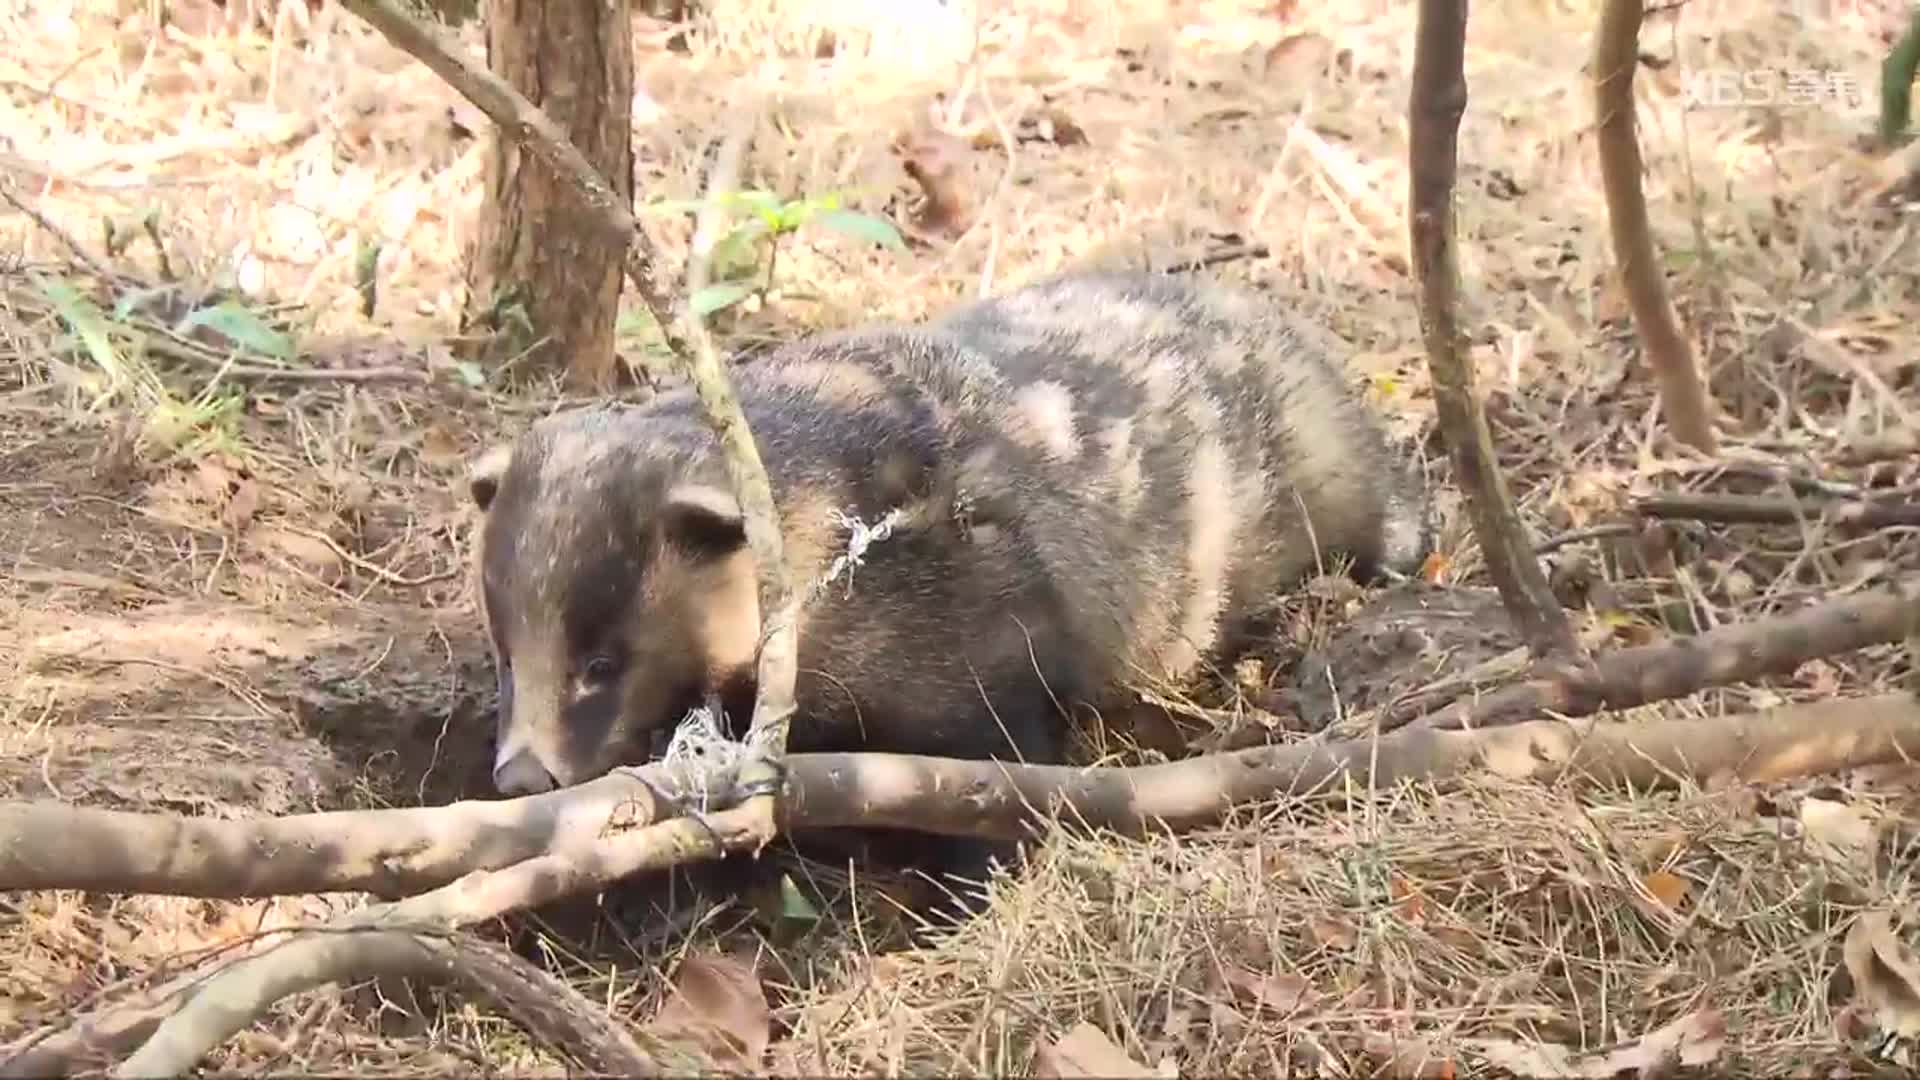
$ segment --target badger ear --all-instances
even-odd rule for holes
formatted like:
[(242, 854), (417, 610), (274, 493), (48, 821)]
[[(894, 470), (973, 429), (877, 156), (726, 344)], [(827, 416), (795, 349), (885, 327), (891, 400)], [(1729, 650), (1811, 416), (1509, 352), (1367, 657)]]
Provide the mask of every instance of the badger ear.
[(664, 532), (669, 539), (693, 551), (720, 554), (731, 553), (746, 542), (743, 512), (733, 494), (724, 488), (702, 483), (683, 483), (671, 488), (663, 501), (661, 518)]
[(470, 466), (468, 476), (468, 491), (479, 511), (486, 512), (497, 495), (501, 480), (510, 463), (512, 455), (512, 444), (508, 443), (494, 446), (476, 458)]

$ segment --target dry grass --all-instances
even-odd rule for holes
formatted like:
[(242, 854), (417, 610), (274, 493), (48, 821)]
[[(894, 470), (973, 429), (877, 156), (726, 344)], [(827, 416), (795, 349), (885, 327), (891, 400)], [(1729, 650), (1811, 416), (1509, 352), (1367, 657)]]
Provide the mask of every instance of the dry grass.
[[(359, 781), (234, 780), (233, 760), (317, 761), (313, 704), (287, 682), (411, 680), (407, 736), (439, 756), (479, 737), (457, 724), (485, 683), (460, 566), (468, 537), (457, 479), (463, 457), (553, 401), (459, 386), (344, 382), (344, 369), (451, 370), (486, 125), (436, 78), (335, 7), (172, 4), (68, 0), (0, 9), (0, 181), (44, 220), (1, 208), (0, 401), (0, 673), (0, 792), (241, 813), (426, 791), (425, 778), (371, 784), (379, 752), (352, 759)], [(1363, 1073), (1387, 1036), (1444, 1053), (1452, 1039), (1534, 1039), (1587, 1047), (1636, 1036), (1709, 1005), (1729, 1018), (1728, 1063), (1747, 1075), (1858, 1064), (1866, 1043), (1845, 1010), (1838, 941), (1856, 910), (1903, 902), (1899, 865), (1810, 851), (1796, 833), (1798, 793), (1743, 789), (1593, 804), (1555, 791), (1389, 793), (1333, 813), (1292, 805), (1208, 835), (1135, 844), (1054, 838), (1025, 878), (997, 884), (991, 911), (941, 948), (876, 957), (872, 906), (763, 953), (791, 1061), (808, 1070), (1021, 1073), (1036, 1040), (1086, 1018), (1149, 1064), (1171, 1055), (1190, 1076), (1307, 1064)], [(1303, 3), (1284, 25), (1268, 3), (1055, 0), (998, 6), (717, 2), (682, 55), (656, 26), (637, 28), (636, 185), (645, 197), (693, 197), (728, 109), (768, 110), (742, 180), (792, 196), (841, 191), (855, 207), (905, 220), (913, 190), (890, 144), (933, 125), (969, 142), (963, 185), (975, 212), (958, 240), (895, 255), (813, 231), (782, 248), (773, 302), (728, 324), (732, 345), (870, 318), (907, 318), (1056, 269), (1113, 261), (1168, 266), (1241, 244), (1267, 249), (1216, 271), (1281, 289), (1353, 346), (1352, 370), (1401, 433), (1422, 437), (1443, 483), (1404, 256), (1405, 110), (1413, 5)], [(1466, 316), (1511, 486), (1542, 536), (1605, 523), (1627, 495), (1654, 487), (1779, 492), (1788, 473), (1898, 499), (1920, 490), (1913, 458), (1841, 469), (1837, 449), (1905, 422), (1914, 404), (1920, 316), (1911, 223), (1886, 202), (1881, 164), (1859, 149), (1893, 15), (1870, 5), (1694, 3), (1649, 20), (1638, 87), (1649, 199), (1675, 302), (1709, 364), (1739, 474), (1701, 469), (1663, 439), (1610, 263), (1581, 62), (1596, 22), (1593, 3), (1482, 4), (1472, 13), (1459, 206)], [(1777, 611), (1920, 567), (1913, 529), (1846, 534), (1808, 527), (1680, 525), (1647, 544), (1578, 542), (1553, 557), (1622, 641)], [(266, 912), (232, 905), (43, 894), (0, 899), (0, 945), (14, 961), (0, 999), (0, 1039), (46, 1022), (206, 941), (230, 940)], [(552, 1068), (501, 1021), (456, 1001), (410, 1029), (364, 992), (294, 1000), (220, 1053), (216, 1067), (409, 1076), (460, 1067)], [(218, 285), (297, 333), (319, 378), (268, 380), (174, 323)], [(591, 996), (638, 1020), (658, 1004), (659, 931), (599, 915), (612, 941), (547, 954)], [(1861, 102), (1683, 111), (1682, 71), (1764, 69), (1843, 71)], [(1861, 691), (1903, 676), (1909, 662), (1883, 648), (1663, 708), (1706, 712)], [(69, 284), (107, 310), (163, 268), (143, 216), (186, 291), (109, 328), (110, 352), (77, 349), (45, 284)], [(1250, 689), (1286, 687), (1292, 661), (1353, 613), (1342, 591), (1303, 594)], [(1344, 710), (1378, 704), (1392, 675), (1435, 671), (1431, 655), (1344, 665)], [(1478, 558), (1462, 517), (1443, 496), (1448, 580), (1477, 584)], [(379, 308), (362, 316), (354, 261), (379, 243)], [(242, 609), (196, 649), (148, 634)], [(1244, 724), (1258, 698), (1212, 689), (1208, 724)], [(1869, 823), (1901, 818), (1853, 776), (1838, 788)], [(706, 925), (698, 940), (754, 938), (737, 918)], [(377, 744), (394, 713), (346, 713)], [(684, 253), (686, 222), (660, 226), (669, 258)], [(153, 654), (133, 667), (97, 643)], [(77, 266), (63, 231), (103, 266)], [(1041, 122), (1086, 140), (1034, 138)], [(1290, 1016), (1267, 1003), (1312, 996)]]
[(993, 917), (968, 927), (931, 955), (847, 959), (835, 991), (800, 1009), (794, 1039), (807, 1071), (998, 1075), (1023, 1073), (1033, 1041), (1089, 1020), (1147, 1065), (1172, 1057), (1184, 1075), (1270, 1075), (1331, 1066), (1337, 1075), (1364, 1075), (1383, 1064), (1374, 1038), (1389, 1035), (1412, 1061), (1457, 1053), (1453, 1039), (1534, 1039), (1589, 1048), (1705, 1007), (1723, 1010), (1735, 1038), (1724, 1064), (1751, 1076), (1846, 1060), (1829, 996), (1849, 915), (1898, 882), (1877, 878), (1870, 862), (1827, 857), (1745, 792), (1590, 804), (1557, 792), (1501, 786), (1456, 791), (1445, 799), (1414, 789), (1331, 813), (1276, 805), (1214, 835), (1137, 842), (1060, 839), (1049, 846), (1027, 879), (997, 896)]

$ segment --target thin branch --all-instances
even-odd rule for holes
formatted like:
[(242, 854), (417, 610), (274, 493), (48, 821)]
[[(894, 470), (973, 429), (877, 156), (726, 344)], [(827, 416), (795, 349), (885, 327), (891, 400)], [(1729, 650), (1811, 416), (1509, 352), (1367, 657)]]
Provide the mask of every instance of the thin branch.
[(104, 280), (113, 280), (116, 275), (69, 232), (19, 195), (4, 178), (0, 178), (0, 198), (12, 206), (66, 246), (93, 274)]
[(1555, 601), (1501, 476), (1457, 317), (1458, 292), (1453, 205), (1459, 124), (1468, 98), (1463, 68), (1466, 0), (1421, 0), (1419, 11), (1409, 114), (1410, 136), (1410, 242), (1419, 291), (1419, 314), (1433, 384), (1436, 410), (1488, 569), (1509, 614), (1535, 657), (1578, 655), (1569, 620)]
[[(657, 250), (631, 210), (547, 116), (500, 78), (470, 63), (436, 30), (410, 18), (391, 0), (342, 0), (345, 6), (430, 68), (495, 122), (501, 133), (547, 164), (557, 175), (572, 177), (588, 212), (608, 235), (626, 244), (626, 272), (689, 379), (723, 451), (730, 480), (743, 512), (747, 537), (762, 581), (762, 614), (787, 612), (789, 589), (778, 518), (764, 464), (717, 354), (698, 325), (690, 337), (676, 329), (672, 305), (650, 273), (660, 262)], [(792, 674), (785, 679), (785, 695), (778, 674), (792, 669), (792, 633), (777, 632), (762, 643), (752, 732), (754, 747), (776, 761), (784, 749), (786, 721), (792, 710)], [(770, 774), (758, 782), (772, 793), (779, 787)], [(697, 323), (688, 310), (687, 324)]]
[(1641, 187), (1642, 160), (1637, 138), (1633, 83), (1639, 57), (1638, 34), (1643, 15), (1643, 0), (1606, 0), (1596, 35), (1592, 64), (1599, 159), (1615, 258), (1648, 361), (1660, 383), (1665, 419), (1678, 439), (1711, 457), (1718, 449), (1704, 382), (1696, 368), (1688, 341), (1679, 329), (1665, 291), (1660, 262), (1654, 250), (1645, 199)]
[[(748, 741), (775, 760), (784, 754), (788, 723), (795, 710), (794, 694), (797, 671), (797, 607), (785, 559), (778, 514), (768, 491), (763, 513), (748, 513), (747, 528), (757, 567), (760, 609), (765, 615), (756, 673), (756, 697)], [(691, 299), (709, 284), (711, 249), (720, 234), (720, 203), (737, 188), (741, 159), (752, 135), (756, 114), (743, 109), (720, 149), (697, 224), (688, 267), (687, 322), (698, 353), (718, 373), (719, 366), (713, 345), (700, 317), (691, 310)], [(742, 489), (752, 482), (750, 477), (735, 476), (735, 488)], [(757, 452), (749, 439), (745, 447), (758, 467)], [(757, 523), (764, 534), (753, 535)], [(761, 487), (767, 486), (762, 469)]]
[[(663, 1072), (657, 1049), (643, 1050), (621, 1023), (566, 984), (509, 951), (469, 937), (433, 937), (395, 930), (363, 930), (355, 932), (308, 932), (275, 948), (229, 965), (184, 1000), (180, 1008), (162, 1022), (143, 1046), (110, 1074), (116, 1078), (174, 1076), (191, 1070), (215, 1047), (244, 1028), (280, 999), (328, 984), (391, 976), (458, 982), (483, 995), (536, 1036), (577, 1056), (590, 1071), (605, 1075), (654, 1075)], [(698, 1062), (675, 1062), (681, 1069)]]
[(1880, 87), (1881, 104), (1878, 132), (1883, 147), (1897, 147), (1910, 139), (1911, 93), (1916, 70), (1920, 65), (1920, 4), (1911, 10), (1908, 27), (1883, 60)]
[(1789, 674), (1806, 661), (1874, 645), (1898, 643), (1920, 633), (1920, 581), (1911, 581), (1886, 591), (1826, 602), (1792, 614), (1727, 626), (1679, 641), (1617, 650), (1578, 666), (1549, 664), (1530, 680), (1500, 690), (1479, 701), (1423, 717), (1416, 724), (1438, 728), (1480, 728), (1531, 720), (1547, 712), (1574, 717), (1678, 698), (1701, 690), (1771, 675)]
[(1703, 493), (1647, 496), (1636, 501), (1635, 511), (1644, 517), (1736, 524), (1798, 524), (1811, 520), (1824, 521), (1838, 528), (1867, 530), (1904, 526), (1920, 526), (1920, 504), (1861, 501), (1816, 500), (1803, 503), (1789, 498), (1732, 494)]

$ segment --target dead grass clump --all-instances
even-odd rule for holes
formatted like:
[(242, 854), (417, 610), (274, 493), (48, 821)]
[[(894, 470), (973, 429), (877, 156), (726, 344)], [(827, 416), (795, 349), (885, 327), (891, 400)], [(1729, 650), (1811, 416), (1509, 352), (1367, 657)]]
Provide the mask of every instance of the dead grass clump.
[(1895, 890), (1857, 849), (1825, 850), (1807, 840), (1793, 807), (1775, 808), (1748, 791), (1599, 804), (1532, 787), (1476, 786), (1444, 795), (1409, 789), (1341, 814), (1283, 804), (1238, 827), (1174, 840), (1049, 839), (1025, 879), (995, 887), (990, 914), (928, 952), (856, 958), (790, 1006), (802, 1067), (838, 1075), (877, 1069), (915, 1074), (1021, 1075), (1036, 1045), (1086, 1021), (1148, 1067), (1172, 1057), (1183, 1076), (1268, 1074), (1323, 1065), (1369, 1072), (1390, 1038), (1401, 1056), (1461, 1057), (1463, 1040), (1539, 1041), (1589, 1049), (1640, 1036), (1698, 1010), (1717, 1009), (1733, 1034), (1720, 1064), (1748, 1076), (1853, 1060), (1835, 1031), (1829, 996), (1852, 912)]

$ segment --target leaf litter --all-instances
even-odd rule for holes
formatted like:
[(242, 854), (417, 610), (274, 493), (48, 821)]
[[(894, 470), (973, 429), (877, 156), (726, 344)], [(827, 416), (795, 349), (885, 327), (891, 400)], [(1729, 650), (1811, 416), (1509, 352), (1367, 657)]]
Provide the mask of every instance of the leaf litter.
[[(1916, 979), (1907, 938), (1893, 914), (1910, 870), (1890, 845), (1911, 818), (1911, 779), (1733, 787), (1603, 801), (1488, 782), (1445, 794), (1408, 787), (1331, 811), (1303, 803), (1178, 841), (1049, 838), (1025, 879), (996, 884), (988, 913), (935, 948), (878, 955), (874, 892), (808, 902), (805, 929), (759, 968), (721, 946), (753, 930), (721, 919), (704, 927), (676, 965), (633, 939), (592, 957), (541, 930), (551, 964), (636, 1024), (687, 1038), (741, 1072), (1477, 1075), (1486, 1067), (1549, 1075), (1859, 1068), (1884, 1031), (1912, 1034)], [(462, 245), (471, 234), (485, 158), (484, 122), (459, 97), (334, 5), (169, 4), (163, 34), (145, 6), (41, 5), (0, 13), (1, 171), (73, 237), (101, 236), (104, 221), (143, 275), (166, 269), (225, 289), (143, 294), (71, 264), (56, 237), (0, 214), (0, 233), (24, 261), (0, 280), (8, 555), (32, 549), (15, 587), (49, 582), (113, 602), (221, 597), (285, 611), (335, 612), (376, 594), (469, 619), (472, 600), (457, 586), (396, 587), (368, 564), (406, 579), (456, 568), (466, 540), (454, 478), (465, 455), (550, 401), (514, 401), (469, 381), (470, 397), (404, 387), (247, 384), (236, 421), (201, 393), (224, 359), (332, 372), (368, 366), (455, 367), (438, 354), (459, 327)], [(976, 26), (962, 4), (772, 5), (718, 0), (676, 54), (640, 19), (636, 31), (636, 187), (661, 197), (695, 197), (703, 177), (705, 120), (768, 88), (778, 126), (792, 134), (756, 139), (747, 168), (783, 198), (849, 191), (848, 209), (893, 220), (914, 241), (907, 251), (840, 234), (786, 246), (779, 275), (797, 297), (740, 318), (744, 339), (874, 318), (910, 318), (1038, 273), (1089, 262), (1164, 266), (1240, 248), (1217, 272), (1285, 286), (1307, 315), (1352, 344), (1354, 372), (1400, 434), (1419, 439), (1444, 480), (1403, 250), (1404, 116), (1411, 5), (1044, 1), (984, 11)], [(1807, 17), (1755, 6), (1650, 20), (1642, 70), (1648, 198), (1685, 324), (1730, 414), (1729, 462), (1707, 470), (1646, 433), (1653, 406), (1606, 245), (1578, 63), (1595, 5), (1474, 12), (1473, 97), (1461, 132), (1463, 283), (1503, 469), (1541, 537), (1616, 522), (1653, 491), (1775, 495), (1811, 480), (1848, 498), (1910, 499), (1920, 474), (1897, 425), (1919, 372), (1910, 241), (1885, 202), (1884, 168), (1845, 149), (1863, 119), (1838, 107), (1682, 112), (1684, 73), (1701, 67), (1806, 67), (1862, 75), (1890, 41), (1862, 9)], [(1550, 556), (1558, 581), (1585, 583), (1574, 606), (1619, 642), (1646, 643), (1869, 586), (1920, 566), (1914, 530), (1845, 535), (1816, 519), (1791, 528), (1649, 521)], [(110, 970), (152, 968), (142, 941), (182, 949), (257, 913), (246, 907), (51, 895), (10, 907), (0, 933), (30, 990), (0, 997), (0, 1038), (72, 1005)], [(299, 1054), (279, 1067), (389, 1075), (450, 1062), (421, 1042), (381, 1036), (364, 1013), (303, 1036), (292, 1014), (261, 1020)], [(1791, 675), (1655, 708), (1669, 716), (1857, 693), (1904, 675), (1897, 649), (1813, 662)], [(1290, 735), (1242, 704), (1327, 641), (1346, 600), (1304, 589), (1254, 684), (1204, 704), (1207, 722)], [(554, 1063), (471, 1003), (444, 1001), (431, 1038), (468, 1066), (547, 1071)], [(152, 446), (114, 446), (117, 518), (68, 498), (98, 480), (63, 468), (145, 408)], [(1459, 586), (1482, 575), (1457, 505), (1442, 485), (1443, 541), (1421, 576)], [(127, 645), (137, 639), (38, 609), (19, 622)], [(355, 279), (369, 237), (378, 241), (378, 313), (370, 323)], [(78, 556), (30, 538), (29, 523), (63, 515)], [(1712, 260), (1695, 251), (1687, 191), (1698, 189)], [(26, 746), (49, 726), (22, 713), (0, 735)], [(684, 223), (662, 223), (670, 260), (684, 252)]]

